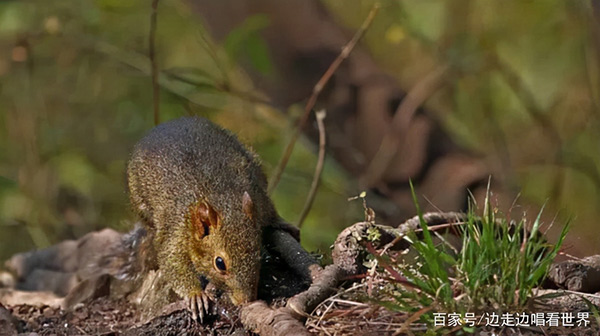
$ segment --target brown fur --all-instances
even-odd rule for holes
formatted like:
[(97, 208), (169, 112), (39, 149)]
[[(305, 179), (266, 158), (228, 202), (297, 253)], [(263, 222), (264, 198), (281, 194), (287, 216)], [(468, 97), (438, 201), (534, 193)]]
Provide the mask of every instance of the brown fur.
[[(227, 294), (235, 305), (255, 300), (259, 275), (261, 238), (263, 228), (268, 225), (275, 225), (279, 220), (271, 201), (266, 193), (266, 180), (256, 156), (242, 145), (233, 135), (203, 118), (187, 117), (171, 121), (157, 126), (136, 145), (128, 164), (127, 175), (131, 202), (147, 228), (154, 236), (153, 246), (159, 268), (165, 275), (177, 294), (185, 298), (199, 295), (204, 291), (203, 277)], [(222, 257), (226, 266), (226, 271), (219, 270), (215, 264), (216, 257)]]

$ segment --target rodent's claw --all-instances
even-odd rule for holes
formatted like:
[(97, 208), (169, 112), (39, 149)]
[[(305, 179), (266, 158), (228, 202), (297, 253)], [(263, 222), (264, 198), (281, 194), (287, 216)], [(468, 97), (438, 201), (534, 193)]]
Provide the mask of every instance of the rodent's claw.
[(192, 296), (187, 298), (188, 309), (192, 314), (192, 318), (193, 320), (197, 320), (198, 316), (198, 308), (196, 304), (196, 297), (194, 296)]
[(208, 297), (204, 292), (201, 296), (203, 308), (206, 312), (207, 313), (208, 313), (210, 305), (209, 299)]
[(193, 295), (187, 298), (188, 302), (188, 309), (192, 314), (192, 318), (195, 320), (199, 320), (202, 324), (205, 314), (209, 313), (210, 302), (208, 297), (205, 293), (201, 293), (198, 295)]

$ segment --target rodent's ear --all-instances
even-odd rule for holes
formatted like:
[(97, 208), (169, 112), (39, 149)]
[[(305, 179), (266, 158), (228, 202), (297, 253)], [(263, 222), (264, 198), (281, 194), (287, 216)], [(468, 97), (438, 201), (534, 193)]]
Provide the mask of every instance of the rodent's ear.
[(190, 218), (193, 230), (194, 236), (199, 240), (209, 235), (212, 230), (216, 228), (219, 224), (218, 213), (207, 203), (202, 201), (193, 206), (190, 212)]
[(254, 206), (253, 202), (249, 194), (245, 191), (242, 198), (242, 204), (243, 212), (251, 219), (253, 218)]

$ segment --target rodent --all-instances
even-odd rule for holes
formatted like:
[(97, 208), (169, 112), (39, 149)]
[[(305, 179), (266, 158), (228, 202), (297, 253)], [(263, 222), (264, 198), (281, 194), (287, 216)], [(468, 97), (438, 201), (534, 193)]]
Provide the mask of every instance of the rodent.
[(239, 142), (233, 134), (202, 117), (184, 117), (161, 124), (153, 129), (136, 144), (127, 166), (127, 181), (131, 203), (147, 229), (153, 237), (152, 245), (158, 268), (165, 276), (175, 293), (188, 300), (188, 308), (195, 318), (202, 317), (209, 304), (206, 288), (208, 282), (226, 294), (234, 305), (239, 305), (256, 299), (260, 268), (261, 234), (265, 227), (279, 223), (280, 219), (271, 200), (267, 194), (267, 181), (256, 155)]

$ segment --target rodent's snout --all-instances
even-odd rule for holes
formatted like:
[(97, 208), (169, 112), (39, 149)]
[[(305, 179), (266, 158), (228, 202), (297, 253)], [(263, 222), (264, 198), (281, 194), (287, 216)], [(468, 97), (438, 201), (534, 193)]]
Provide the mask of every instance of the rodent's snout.
[(232, 303), (237, 306), (256, 300), (257, 293), (257, 289), (258, 281), (254, 282), (255, 281), (248, 281), (242, 284), (233, 287), (229, 287), (232, 289), (229, 296)]
[(230, 297), (233, 304), (237, 306), (248, 302), (251, 300), (250, 296), (246, 293), (239, 291), (233, 291)]

